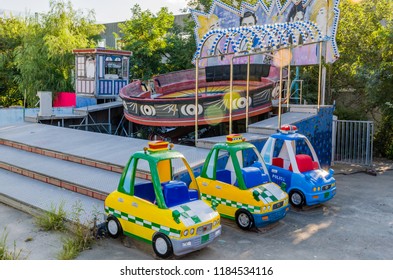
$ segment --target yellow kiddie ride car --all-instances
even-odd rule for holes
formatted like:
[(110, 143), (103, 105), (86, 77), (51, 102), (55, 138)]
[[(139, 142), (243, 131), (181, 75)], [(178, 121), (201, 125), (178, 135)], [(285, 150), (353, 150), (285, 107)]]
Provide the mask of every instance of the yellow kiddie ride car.
[(235, 219), (238, 226), (244, 230), (252, 228), (254, 226), (261, 227), (281, 219), (285, 216), (288, 210), (288, 195), (277, 185), (271, 181), (267, 170), (262, 158), (254, 145), (244, 141), (244, 138), (238, 134), (227, 136), (227, 142), (215, 144), (208, 156), (203, 167), (201, 174), (197, 179), (202, 198), (216, 206), (219, 213), (224, 217)]
[[(149, 148), (145, 148), (144, 151), (134, 153), (125, 168), (116, 191), (112, 192), (105, 200), (105, 211), (107, 215), (107, 231), (109, 236), (115, 238), (123, 234), (138, 238), (152, 243), (154, 252), (161, 258), (167, 258), (173, 254), (182, 255), (205, 247), (221, 234), (220, 215), (199, 198), (198, 185), (190, 167), (183, 155), (168, 148), (169, 142), (158, 141), (149, 143)], [(188, 172), (190, 180), (189, 185), (185, 182), (173, 179), (173, 168), (184, 168)], [(143, 165), (150, 168), (151, 180), (140, 183), (140, 180), (136, 180), (136, 171)]]

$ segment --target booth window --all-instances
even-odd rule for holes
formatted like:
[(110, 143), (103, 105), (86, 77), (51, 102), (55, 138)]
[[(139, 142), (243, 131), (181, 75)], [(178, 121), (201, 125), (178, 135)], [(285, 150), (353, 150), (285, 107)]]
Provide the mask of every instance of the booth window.
[(85, 69), (86, 58), (83, 56), (78, 56), (77, 59), (77, 76), (80, 77), (86, 77), (86, 67)]
[(105, 76), (112, 79), (117, 79), (122, 77), (122, 59), (119, 57), (111, 57), (107, 56), (105, 60)]

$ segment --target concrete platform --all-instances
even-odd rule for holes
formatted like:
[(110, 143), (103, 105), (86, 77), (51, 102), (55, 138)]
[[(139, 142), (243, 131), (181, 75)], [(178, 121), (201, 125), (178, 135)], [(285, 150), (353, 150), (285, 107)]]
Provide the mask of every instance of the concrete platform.
[[(250, 125), (247, 132), (252, 133), (270, 135), (276, 132), (277, 132), (278, 126), (278, 117), (276, 116)], [(294, 125), (299, 122), (316, 116), (317, 114), (313, 113), (303, 112), (288, 112), (286, 113), (281, 115), (281, 124), (292, 124)]]

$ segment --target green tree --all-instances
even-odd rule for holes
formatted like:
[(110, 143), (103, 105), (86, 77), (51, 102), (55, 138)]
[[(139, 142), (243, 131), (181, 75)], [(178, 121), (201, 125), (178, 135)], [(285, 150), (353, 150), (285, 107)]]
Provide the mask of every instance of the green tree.
[(18, 91), (18, 87), (15, 78), (20, 74), (14, 62), (15, 58), (15, 48), (22, 44), (23, 35), (26, 31), (26, 24), (24, 21), (14, 17), (8, 18), (0, 18), (0, 106), (7, 107), (13, 105), (22, 105), (23, 95)]
[(170, 31), (166, 39), (167, 45), (164, 51), (165, 55), (167, 59), (166, 67), (166, 71), (169, 72), (193, 68), (192, 59), (196, 50), (196, 46), (194, 36), (194, 23), (189, 19), (185, 19), (184, 25), (183, 27), (176, 24), (174, 26)]
[(51, 91), (55, 93), (62, 91), (73, 91), (73, 78), (71, 74), (74, 67), (74, 57), (71, 50), (78, 48), (94, 47), (98, 38), (104, 27), (95, 23), (95, 19), (94, 12), (90, 10), (86, 16), (80, 11), (74, 10), (70, 1), (66, 2), (62, 1), (50, 1), (50, 11), (45, 14), (41, 14), (33, 18), (29, 18), (27, 32), (24, 34), (21, 46), (17, 48), (16, 64), (20, 74), (18, 81), (20, 92), (27, 92), (28, 96), (28, 105), (33, 106), (37, 101), (36, 91)]
[[(333, 64), (326, 65), (327, 69), (327, 104), (337, 101), (336, 113), (340, 119), (359, 120), (373, 119), (376, 123), (375, 144), (375, 153), (379, 156), (393, 158), (393, 111), (392, 107), (393, 97), (391, 93), (393, 86), (393, 4), (392, 0), (364, 1), (340, 0), (340, 20), (337, 35), (337, 42), (340, 54), (340, 58)], [(305, 81), (306, 89), (306, 98), (316, 101), (316, 91), (318, 84), (318, 67), (302, 67), (302, 77)]]
[(124, 23), (119, 24), (120, 30), (124, 35), (123, 40), (125, 49), (131, 50), (133, 54), (130, 61), (131, 65), (131, 74), (133, 78), (140, 78), (146, 80), (157, 74), (165, 72), (165, 61), (162, 60), (165, 57), (168, 46), (168, 38), (170, 35), (170, 31), (174, 26), (174, 17), (172, 13), (170, 13), (166, 7), (161, 8), (159, 12), (155, 15), (148, 10), (142, 11), (141, 7), (137, 4), (131, 8), (132, 17)]

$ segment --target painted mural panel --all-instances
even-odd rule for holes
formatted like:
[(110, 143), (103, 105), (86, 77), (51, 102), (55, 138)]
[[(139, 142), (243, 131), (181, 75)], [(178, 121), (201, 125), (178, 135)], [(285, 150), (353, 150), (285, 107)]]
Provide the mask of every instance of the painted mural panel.
[[(311, 65), (319, 63), (320, 41), (327, 42), (323, 45), (322, 53), (327, 63), (333, 63), (339, 55), (336, 43), (336, 33), (339, 19), (338, 0), (288, 0), (283, 5), (281, 0), (273, 0), (267, 4), (262, 0), (253, 5), (246, 2), (241, 2), (239, 10), (218, 0), (214, 0), (208, 13), (195, 10), (190, 11), (196, 24), (195, 33), (197, 40), (197, 57), (206, 58), (200, 60), (201, 66), (207, 66), (229, 64), (232, 54), (242, 52), (267, 53), (263, 47), (269, 43), (274, 52), (274, 41), (282, 42), (285, 38), (289, 39), (289, 47), (293, 48), (291, 65)], [(271, 63), (265, 54), (253, 55), (251, 63)], [(234, 60), (235, 64), (247, 63), (244, 57)], [(319, 38), (311, 38), (316, 31)], [(210, 32), (212, 36), (205, 36)], [(230, 54), (224, 56), (219, 54)]]

